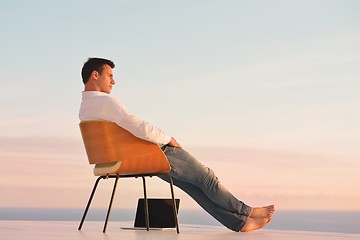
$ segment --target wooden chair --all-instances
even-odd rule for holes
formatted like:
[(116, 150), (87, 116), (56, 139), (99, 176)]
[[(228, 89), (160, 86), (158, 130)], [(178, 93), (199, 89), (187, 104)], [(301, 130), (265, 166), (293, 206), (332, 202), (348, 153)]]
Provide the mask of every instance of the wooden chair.
[(116, 124), (117, 123), (102, 121), (84, 121), (79, 124), (85, 148), (88, 158), (90, 164), (95, 164), (94, 172), (95, 176), (99, 176), (95, 183), (78, 229), (81, 230), (84, 221), (98, 184), (101, 179), (114, 178), (115, 180), (104, 226), (102, 231), (105, 233), (117, 184), (119, 178), (128, 177), (141, 177), (143, 181), (143, 185), (145, 204), (145, 220), (147, 229), (149, 232), (149, 219), (147, 198), (145, 177), (167, 174), (169, 178), (170, 187), (173, 205), (173, 210), (177, 234), (179, 231), (177, 215), (177, 210), (175, 202), (172, 177), (169, 174), (170, 170), (170, 166), (166, 157), (158, 145), (146, 141), (138, 138)]

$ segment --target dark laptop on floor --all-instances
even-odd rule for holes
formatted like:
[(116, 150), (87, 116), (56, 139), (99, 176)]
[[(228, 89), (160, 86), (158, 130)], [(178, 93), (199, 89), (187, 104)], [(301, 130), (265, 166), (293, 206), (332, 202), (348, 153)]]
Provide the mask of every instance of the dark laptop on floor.
[[(148, 199), (149, 221), (149, 227), (152, 229), (160, 229), (175, 228), (176, 226), (173, 211), (173, 204), (172, 199)], [(146, 229), (144, 199), (140, 198), (138, 201), (137, 210), (133, 229)], [(175, 199), (177, 211), (179, 210), (180, 199)]]

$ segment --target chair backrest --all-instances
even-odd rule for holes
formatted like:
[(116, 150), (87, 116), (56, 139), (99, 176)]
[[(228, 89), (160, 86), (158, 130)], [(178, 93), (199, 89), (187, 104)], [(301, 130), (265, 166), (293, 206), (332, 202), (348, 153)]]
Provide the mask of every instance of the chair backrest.
[(155, 173), (164, 173), (170, 171), (170, 166), (166, 157), (158, 145), (141, 139), (136, 137), (126, 130), (122, 128), (113, 122), (101, 121), (84, 121), (79, 124), (85, 148), (88, 158), (90, 164), (100, 164), (121, 161), (120, 167), (116, 172), (117, 174), (124, 175)]

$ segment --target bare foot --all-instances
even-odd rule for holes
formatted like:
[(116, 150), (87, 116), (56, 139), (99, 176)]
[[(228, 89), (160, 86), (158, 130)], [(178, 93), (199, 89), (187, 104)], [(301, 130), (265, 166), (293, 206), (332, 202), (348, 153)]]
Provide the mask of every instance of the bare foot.
[(252, 208), (251, 212), (249, 216), (251, 218), (267, 218), (271, 217), (275, 209), (274, 205), (271, 205), (263, 207)]
[(272, 217), (267, 217), (269, 218), (248, 218), (248, 219), (246, 223), (240, 231), (243, 232), (247, 232), (255, 230), (262, 228), (268, 224), (271, 221)]

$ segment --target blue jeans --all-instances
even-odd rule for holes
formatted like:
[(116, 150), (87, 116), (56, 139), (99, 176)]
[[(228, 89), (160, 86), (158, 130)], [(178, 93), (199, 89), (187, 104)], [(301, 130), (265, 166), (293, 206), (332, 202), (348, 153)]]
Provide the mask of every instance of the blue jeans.
[[(180, 188), (193, 198), (201, 207), (226, 227), (234, 231), (240, 231), (245, 224), (251, 211), (252, 208), (240, 201), (229, 192), (219, 181), (212, 170), (202, 164), (182, 148), (176, 148), (169, 146), (164, 146), (162, 148), (171, 166), (171, 170), (170, 174), (173, 179), (174, 185)], [(167, 176), (160, 176), (163, 180), (168, 181)]]

